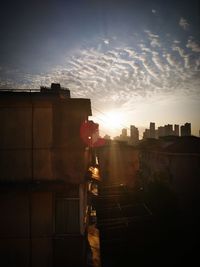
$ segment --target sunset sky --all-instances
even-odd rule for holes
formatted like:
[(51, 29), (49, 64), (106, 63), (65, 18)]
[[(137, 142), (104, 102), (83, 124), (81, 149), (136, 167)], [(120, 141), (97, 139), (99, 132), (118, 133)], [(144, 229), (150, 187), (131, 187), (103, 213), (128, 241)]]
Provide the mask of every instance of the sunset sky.
[(149, 127), (149, 122), (156, 122), (156, 127), (166, 124), (183, 124), (191, 121), (193, 134), (198, 136), (200, 127), (200, 0), (170, 0), (166, 1), (160, 0), (67, 0), (48, 0), (14, 1), (10, 0), (1, 4), (0, 29), (1, 33), (0, 50), (0, 88), (40, 88), (41, 85), (48, 86), (53, 82), (60, 83), (62, 87), (66, 87), (70, 89), (72, 97), (90, 98), (92, 104), (93, 120), (99, 123), (101, 135), (109, 134), (114, 136), (120, 133), (120, 129), (134, 125), (139, 127), (141, 136), (144, 128)]

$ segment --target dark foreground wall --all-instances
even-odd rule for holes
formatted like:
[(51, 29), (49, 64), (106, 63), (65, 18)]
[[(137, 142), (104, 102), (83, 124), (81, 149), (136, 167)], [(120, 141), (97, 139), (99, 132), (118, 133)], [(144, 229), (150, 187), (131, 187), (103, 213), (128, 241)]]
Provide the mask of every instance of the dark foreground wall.
[(37, 267), (53, 266), (57, 267), (72, 266), (84, 266), (85, 262), (86, 236), (80, 234), (79, 213), (79, 201), (78, 196), (74, 196), (74, 204), (72, 204), (72, 198), (69, 198), (70, 203), (76, 213), (70, 213), (70, 216), (73, 223), (73, 227), (69, 222), (68, 226), (64, 228), (62, 224), (66, 223), (62, 209), (66, 209), (66, 205), (62, 203), (62, 208), (60, 204), (63, 198), (59, 194), (51, 192), (1, 192), (0, 197), (0, 255), (0, 265), (5, 266), (14, 267), (18, 266)]
[(128, 145), (125, 143), (116, 142), (112, 142), (109, 144), (101, 147), (97, 150), (99, 161), (100, 172), (103, 184), (124, 184), (131, 187), (135, 187), (137, 178), (137, 173), (139, 169), (139, 162), (138, 151), (132, 146)]

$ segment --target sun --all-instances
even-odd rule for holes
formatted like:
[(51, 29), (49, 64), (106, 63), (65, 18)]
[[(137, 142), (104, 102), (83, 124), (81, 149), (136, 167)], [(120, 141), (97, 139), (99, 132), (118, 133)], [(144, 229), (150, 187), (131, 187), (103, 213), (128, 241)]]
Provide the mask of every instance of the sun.
[(113, 111), (115, 110), (111, 111), (107, 112), (107, 113), (104, 118), (105, 122), (105, 126), (106, 126), (111, 129), (115, 130), (116, 129), (120, 129), (124, 127), (123, 124), (123, 116), (121, 112), (117, 111)]
[(118, 135), (121, 131), (121, 129), (126, 128), (126, 124), (124, 115), (122, 111), (118, 110), (109, 110), (97, 114), (96, 117), (94, 114), (93, 118), (95, 122), (99, 123), (100, 132), (104, 133), (103, 134), (103, 135), (108, 134), (112, 136)]

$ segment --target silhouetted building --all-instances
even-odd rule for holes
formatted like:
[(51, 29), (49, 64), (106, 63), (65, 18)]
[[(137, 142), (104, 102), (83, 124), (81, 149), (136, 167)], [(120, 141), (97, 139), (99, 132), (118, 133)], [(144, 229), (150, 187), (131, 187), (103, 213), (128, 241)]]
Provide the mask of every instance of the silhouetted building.
[(105, 140), (111, 140), (111, 137), (110, 136), (106, 134), (104, 137)]
[(181, 136), (191, 136), (191, 123), (185, 123), (185, 124), (181, 126)]
[(122, 132), (118, 140), (124, 141), (128, 142), (129, 138), (127, 134), (127, 130), (128, 129), (124, 128), (123, 127)]
[(173, 125), (169, 124), (168, 124), (164, 126), (164, 133), (165, 131), (164, 136), (172, 136), (173, 134)]
[(179, 136), (179, 125), (175, 124), (174, 127), (174, 134), (175, 136)]
[(148, 137), (152, 138), (156, 138), (155, 127), (155, 123), (154, 122), (150, 122), (150, 131), (149, 135), (151, 135)]
[(146, 187), (153, 182), (160, 183), (168, 187), (175, 194), (178, 201), (179, 208), (187, 218), (184, 220), (192, 220), (192, 218), (189, 214), (193, 216), (193, 220), (196, 215), (200, 190), (197, 185), (199, 182), (200, 169), (199, 165), (200, 155), (200, 138), (191, 136), (184, 137), (168, 136), (169, 137), (164, 137), (158, 140), (151, 140), (153, 139), (146, 140), (140, 143), (138, 148), (140, 152), (140, 168)]
[(137, 128), (133, 125), (131, 125), (130, 128), (130, 143), (132, 144), (136, 144), (139, 140), (139, 133), (138, 128)]
[(129, 145), (125, 142), (121, 141), (112, 141), (111, 143), (104, 146), (98, 148), (97, 152), (99, 161), (99, 167), (101, 171), (101, 175), (102, 183), (108, 185), (114, 184), (118, 185), (123, 184), (134, 188), (136, 181), (137, 173), (139, 166), (138, 151), (133, 146)]
[(85, 266), (85, 254), (87, 239), (86, 231), (87, 221), (87, 182), (85, 174), (90, 160), (89, 150), (80, 136), (80, 127), (91, 115), (91, 104), (89, 99), (70, 98), (70, 93), (68, 89), (61, 88), (59, 84), (52, 84), (51, 88), (41, 87), (41, 91), (35, 92), (14, 92), (8, 91), (0, 92), (0, 202), (0, 266), (27, 266), (36, 267), (52, 266), (56, 267), (71, 266)]
[(163, 126), (159, 126), (158, 129), (158, 138), (164, 136), (165, 136), (165, 128)]
[[(143, 139), (152, 138), (156, 138), (156, 139), (161, 137), (168, 136), (179, 136), (179, 125), (175, 124), (174, 126), (174, 130), (173, 131), (173, 126), (172, 124), (168, 124), (163, 126), (159, 126), (157, 130), (155, 130), (155, 123), (150, 122), (150, 129), (145, 129), (145, 131), (143, 134)], [(191, 135), (191, 124), (189, 123), (184, 124), (186, 125), (181, 126), (181, 136), (187, 136)]]
[(127, 136), (127, 130), (128, 129), (124, 128), (123, 127), (121, 136), (126, 138)]
[(145, 131), (143, 133), (143, 139), (151, 138), (150, 137), (150, 130), (149, 129), (145, 129)]
[(61, 96), (59, 97), (69, 97), (70, 99), (70, 90), (67, 88), (62, 88), (59, 83), (52, 83), (50, 88), (48, 87), (41, 86), (40, 89), (41, 93), (51, 93), (55, 95), (57, 94)]

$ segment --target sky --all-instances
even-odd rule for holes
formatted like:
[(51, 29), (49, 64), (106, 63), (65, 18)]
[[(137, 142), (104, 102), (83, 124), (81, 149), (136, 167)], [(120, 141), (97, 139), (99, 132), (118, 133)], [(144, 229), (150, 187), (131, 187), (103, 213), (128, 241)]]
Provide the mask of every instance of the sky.
[(139, 128), (141, 137), (144, 129), (149, 127), (149, 122), (156, 122), (156, 127), (168, 124), (177, 124), (182, 125), (187, 122), (192, 123), (192, 134), (198, 136), (200, 128), (200, 0), (170, 0), (166, 1), (160, 0), (67, 0), (29, 0), (23, 1), (3, 0), (1, 4), (0, 29), (1, 34), (0, 49), (0, 89), (12, 88), (25, 89), (38, 89), (42, 86), (50, 86), (52, 82), (60, 83), (62, 87), (70, 88), (72, 97), (91, 99), (93, 117), (90, 118), (100, 125), (100, 133), (103, 137), (106, 133), (112, 136), (119, 135), (122, 128), (129, 128), (131, 124)]

